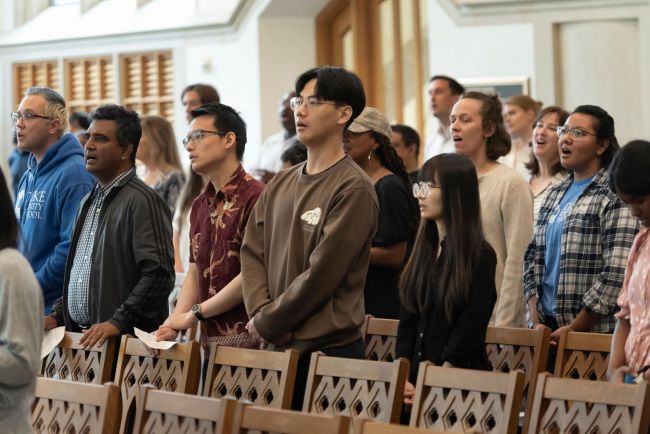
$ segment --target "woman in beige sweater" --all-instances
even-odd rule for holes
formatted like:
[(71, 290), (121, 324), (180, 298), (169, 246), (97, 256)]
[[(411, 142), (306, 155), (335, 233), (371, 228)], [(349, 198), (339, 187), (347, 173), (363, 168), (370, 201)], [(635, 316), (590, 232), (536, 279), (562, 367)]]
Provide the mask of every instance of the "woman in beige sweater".
[(533, 222), (533, 198), (527, 182), (513, 169), (495, 161), (510, 151), (511, 145), (510, 138), (504, 127), (501, 103), (497, 95), (489, 95), (479, 92), (468, 92), (454, 105), (451, 116), (451, 131), (456, 151), (465, 155), (472, 161), (478, 174), (483, 228), (486, 240), (492, 245), (497, 255), (497, 264), (495, 280), (498, 298), (490, 323), (497, 326), (524, 327), (524, 308), (522, 282), (523, 258), (526, 247), (532, 238)]

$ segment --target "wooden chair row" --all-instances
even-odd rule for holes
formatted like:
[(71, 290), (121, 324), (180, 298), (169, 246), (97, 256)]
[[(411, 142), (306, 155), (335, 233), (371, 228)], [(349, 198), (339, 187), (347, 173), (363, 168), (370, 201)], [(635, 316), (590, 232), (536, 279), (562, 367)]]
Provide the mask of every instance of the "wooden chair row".
[[(486, 350), (494, 371), (507, 372), (512, 369), (522, 369), (527, 375), (527, 383), (546, 367), (550, 337), (548, 329), (538, 330), (498, 327), (488, 327), (486, 335)], [(556, 359), (554, 376), (559, 377), (605, 381), (612, 336), (608, 334), (588, 333), (566, 331), (560, 336)], [(399, 321), (368, 316), (362, 329), (365, 343), (365, 354), (367, 359), (374, 360), (393, 361), (396, 357), (396, 344)]]
[[(106, 373), (111, 371), (116, 343), (109, 341), (96, 351), (81, 350), (78, 345), (79, 335), (67, 333), (62, 343), (43, 363), (43, 376), (87, 382), (91, 381), (114, 380), (119, 387), (122, 398), (121, 428), (124, 433), (133, 425), (142, 384), (151, 384), (159, 390), (195, 394), (198, 390), (200, 357), (198, 345), (194, 342), (179, 344), (155, 357), (139, 340), (128, 336), (122, 337), (114, 377), (108, 379)], [(340, 372), (338, 363), (320, 355), (314, 354), (304, 409), (312, 408), (324, 414), (345, 414), (393, 423), (399, 419), (404, 381), (408, 367), (405, 361), (377, 363), (358, 361), (346, 364), (348, 371)], [(257, 405), (275, 408), (289, 408), (292, 399), (294, 376), (298, 355), (292, 351), (279, 353), (221, 347), (214, 347), (211, 356), (203, 396), (219, 398), (229, 396), (250, 401)], [(538, 330), (489, 328), (487, 335), (487, 352), (495, 371), (505, 373), (515, 370), (524, 371), (524, 392), (530, 397), (526, 414), (530, 415), (537, 373), (544, 370), (548, 340), (548, 330)], [(581, 365), (593, 366), (598, 358), (584, 355), (580, 349), (581, 335), (570, 333), (562, 337), (560, 344), (568, 350), (559, 352), (558, 359), (565, 358), (574, 371)], [(374, 321), (369, 321), (364, 329), (366, 338), (374, 332), (393, 333), (386, 326), (392, 327), (396, 336), (396, 322), (389, 320), (378, 320), (379, 327), (371, 327)], [(606, 349), (596, 335), (585, 334), (590, 349), (602, 351)]]
[[(341, 434), (350, 432), (353, 420), (349, 415), (307, 413), (255, 406), (227, 398), (218, 399), (156, 390), (152, 385), (143, 387), (134, 426), (128, 431), (120, 431), (118, 421), (121, 408), (119, 388), (113, 384), (98, 385), (39, 378), (32, 407), (32, 425), (36, 433), (66, 432), (115, 434), (119, 432), (146, 434), (165, 433), (226, 433), (273, 432), (292, 434)], [(516, 433), (516, 414), (523, 387), (523, 372), (489, 373), (451, 368), (441, 368), (424, 361), (420, 368), (410, 428), (387, 424), (372, 423), (369, 419), (361, 420), (355, 431), (362, 434), (455, 432)], [(646, 433), (650, 422), (650, 385), (644, 382), (638, 385), (617, 384), (558, 378), (542, 372), (538, 379), (528, 434), (565, 432), (578, 433)]]
[[(142, 391), (143, 404), (137, 412), (133, 433), (138, 434), (199, 434), (241, 434), (253, 432), (273, 432), (291, 434), (348, 434), (352, 425), (351, 417), (338, 415), (322, 415), (256, 406), (229, 398), (218, 399), (161, 391), (146, 385)], [(100, 385), (39, 378), (37, 382), (32, 418), (33, 432), (40, 433), (63, 432), (117, 434), (120, 408), (120, 396), (117, 386), (111, 383)], [(375, 423), (367, 420), (362, 422), (360, 434), (385, 434), (389, 433), (408, 434), (436, 434), (432, 431), (389, 424)]]

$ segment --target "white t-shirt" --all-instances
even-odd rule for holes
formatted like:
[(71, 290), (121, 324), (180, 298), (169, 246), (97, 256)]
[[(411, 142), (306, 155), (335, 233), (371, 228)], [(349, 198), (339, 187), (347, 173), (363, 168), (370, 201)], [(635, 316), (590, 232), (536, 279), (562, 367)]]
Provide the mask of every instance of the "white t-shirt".
[(264, 170), (276, 173), (280, 171), (282, 167), (281, 156), (285, 149), (286, 149), (298, 141), (295, 135), (287, 139), (285, 131), (281, 131), (267, 138), (262, 144), (257, 155), (257, 158), (250, 167), (253, 174), (257, 170)]

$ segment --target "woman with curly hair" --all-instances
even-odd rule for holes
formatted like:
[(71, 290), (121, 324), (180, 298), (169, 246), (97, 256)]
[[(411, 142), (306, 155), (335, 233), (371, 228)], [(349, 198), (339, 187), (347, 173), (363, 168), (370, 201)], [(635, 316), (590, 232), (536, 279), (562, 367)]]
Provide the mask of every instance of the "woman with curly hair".
[(526, 247), (532, 237), (533, 221), (533, 200), (529, 185), (515, 170), (496, 161), (501, 157), (507, 154), (511, 148), (510, 138), (504, 126), (502, 105), (498, 96), (477, 92), (468, 92), (454, 105), (451, 115), (451, 132), (456, 151), (468, 157), (475, 166), (478, 177), (483, 229), (486, 239), (497, 253), (497, 264), (495, 282), (498, 296), (491, 323), (503, 327), (524, 327), (524, 303), (522, 295), (522, 276), (523, 258)]

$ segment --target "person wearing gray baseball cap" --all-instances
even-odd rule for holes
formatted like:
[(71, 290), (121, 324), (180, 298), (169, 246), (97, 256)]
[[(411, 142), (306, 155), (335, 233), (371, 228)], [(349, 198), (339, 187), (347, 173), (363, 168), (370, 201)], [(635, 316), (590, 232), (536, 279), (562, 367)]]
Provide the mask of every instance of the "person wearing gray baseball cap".
[(374, 107), (366, 107), (348, 128), (344, 134), (343, 143), (344, 150), (364, 171), (373, 183), (379, 202), (379, 217), (378, 228), (371, 245), (370, 262), (365, 285), (365, 313), (384, 318), (399, 318), (400, 306), (398, 285), (399, 275), (408, 255), (417, 228), (418, 216), (416, 204), (410, 192), (410, 182), (403, 162), (390, 143), (391, 135), (390, 123), (384, 114)]

